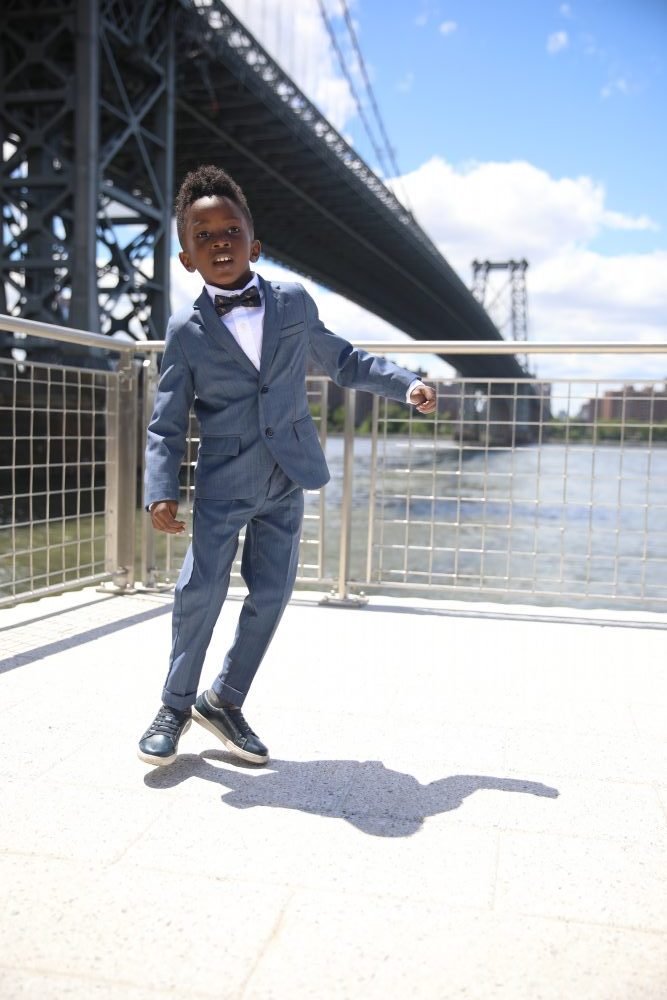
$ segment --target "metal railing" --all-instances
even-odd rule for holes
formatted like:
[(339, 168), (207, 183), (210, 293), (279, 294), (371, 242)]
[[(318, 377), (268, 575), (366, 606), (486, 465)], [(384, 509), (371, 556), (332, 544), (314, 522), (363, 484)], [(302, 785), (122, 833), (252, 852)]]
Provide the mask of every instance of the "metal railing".
[[(640, 396), (616, 382), (551, 379), (548, 388), (536, 381), (476, 383), (461, 379), (444, 387), (454, 412), (425, 422), (410, 414), (406, 420), (382, 400), (375, 400), (369, 455), (370, 477), (365, 584), (390, 589), (445, 592), (451, 596), (557, 604), (595, 606), (609, 604), (667, 609), (667, 385), (644, 382)], [(522, 419), (515, 415), (526, 402), (526, 387), (535, 393)], [(654, 419), (659, 408), (663, 420)]]
[[(436, 414), (424, 416), (405, 405), (347, 390), (337, 411), (328, 419), (330, 383), (324, 376), (308, 378), (309, 398), (333, 477), (323, 490), (307, 493), (298, 585), (331, 590), (331, 601), (350, 602), (364, 592), (427, 593), (434, 597), (667, 610), (667, 386), (642, 379), (641, 388), (617, 380), (531, 379), (520, 380), (436, 379), (440, 401)], [(157, 384), (160, 343), (127, 343), (83, 332), (0, 316), (0, 329), (71, 344), (109, 358), (108, 369), (7, 358), (0, 359), (0, 446), (4, 454), (0, 485), (0, 605), (90, 582), (107, 581), (117, 591), (173, 586), (189, 539), (155, 533), (141, 507), (140, 484), (144, 437)], [(667, 344), (564, 344), (415, 342), (360, 344), (377, 353), (562, 353), (667, 354)], [(193, 418), (182, 474), (181, 511), (190, 509), (199, 432)]]
[[(135, 502), (137, 366), (134, 345), (90, 333), (1, 315), (0, 328), (43, 341), (64, 342), (97, 355), (95, 368), (5, 357), (0, 362), (0, 605), (105, 579), (115, 580), (120, 588), (134, 583), (134, 544)], [(112, 370), (99, 368), (100, 355), (114, 358)]]

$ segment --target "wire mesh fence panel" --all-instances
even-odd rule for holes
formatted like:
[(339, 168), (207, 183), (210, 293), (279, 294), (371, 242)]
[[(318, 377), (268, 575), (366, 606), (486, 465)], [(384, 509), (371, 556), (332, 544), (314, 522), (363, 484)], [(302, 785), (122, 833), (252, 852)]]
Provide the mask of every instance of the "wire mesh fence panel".
[(107, 445), (107, 398), (113, 373), (59, 365), (41, 364), (4, 358), (0, 360), (0, 596), (0, 604), (81, 583), (104, 579), (105, 575), (105, 469)]
[(449, 594), (542, 603), (619, 604), (659, 609), (667, 607), (667, 394), (663, 383), (644, 383), (642, 388), (615, 383), (566, 380), (480, 383), (461, 379), (440, 383), (438, 411), (428, 419), (383, 400), (376, 409), (373, 431), (377, 438), (375, 485), (370, 501), (371, 536), (364, 582), (369, 585), (430, 590)]
[[(437, 412), (425, 417), (409, 406), (359, 392), (348, 396), (322, 376), (308, 376), (308, 398), (332, 474), (325, 490), (307, 491), (297, 581), (304, 586), (332, 586), (338, 595), (347, 587), (538, 604), (623, 607), (664, 610), (667, 606), (667, 385), (653, 380), (635, 384), (606, 380), (524, 378), (520, 380), (439, 379)], [(180, 480), (180, 513), (189, 528), (181, 537), (154, 532), (144, 511), (135, 522), (135, 504), (141, 505), (131, 427), (146, 428), (158, 372), (154, 347), (149, 360), (121, 358), (108, 370), (9, 358), (0, 359), (0, 604), (109, 578), (119, 592), (134, 586), (129, 568), (141, 552), (139, 578), (147, 587), (174, 585), (189, 543), (199, 428), (192, 418)], [(53, 337), (98, 345), (101, 338), (53, 327)], [(242, 583), (238, 555), (231, 580)], [(136, 408), (138, 385), (143, 387), (143, 407)], [(50, 328), (41, 323), (38, 333), (48, 339)]]

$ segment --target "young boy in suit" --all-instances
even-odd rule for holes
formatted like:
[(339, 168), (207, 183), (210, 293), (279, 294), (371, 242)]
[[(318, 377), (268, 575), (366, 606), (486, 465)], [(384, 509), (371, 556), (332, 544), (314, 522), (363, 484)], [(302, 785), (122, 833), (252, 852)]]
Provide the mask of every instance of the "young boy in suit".
[[(435, 393), (411, 372), (362, 351), (327, 330), (319, 318), (315, 304), (300, 283), (270, 283), (251, 270), (262, 250), (243, 191), (225, 172), (209, 164), (186, 175), (176, 199), (176, 214), (181, 264), (202, 277), (205, 287), (193, 306), (182, 309), (170, 318), (155, 407), (149, 426), (146, 454), (145, 502), (155, 529), (175, 534), (185, 531), (185, 523), (178, 520), (179, 470), (183, 459), (192, 403), (201, 433), (195, 476), (192, 540), (175, 588), (171, 656), (159, 712), (139, 743), (139, 757), (150, 764), (166, 765), (176, 757), (179, 739), (193, 719), (220, 739), (233, 756), (258, 764), (267, 763), (268, 750), (243, 717), (241, 706), (290, 597), (296, 574), (303, 509), (303, 489), (317, 489), (329, 480), (329, 472), (308, 407), (305, 382), (307, 360), (311, 354), (335, 382), (411, 403), (426, 414), (435, 408)], [(241, 572), (248, 589), (233, 643), (212, 686), (197, 697), (199, 679), (210, 638), (226, 596), (240, 529), (246, 529)]]

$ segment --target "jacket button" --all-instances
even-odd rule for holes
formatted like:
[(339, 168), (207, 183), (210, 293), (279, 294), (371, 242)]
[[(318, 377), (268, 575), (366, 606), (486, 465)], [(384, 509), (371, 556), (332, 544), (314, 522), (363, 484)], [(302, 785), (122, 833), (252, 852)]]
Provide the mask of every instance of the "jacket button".
[(264, 394), (268, 393), (269, 391), (269, 386), (265, 385), (264, 384), (261, 388), (261, 393)]
[(272, 437), (274, 432), (272, 427), (267, 427), (265, 431), (266, 436), (268, 437)]

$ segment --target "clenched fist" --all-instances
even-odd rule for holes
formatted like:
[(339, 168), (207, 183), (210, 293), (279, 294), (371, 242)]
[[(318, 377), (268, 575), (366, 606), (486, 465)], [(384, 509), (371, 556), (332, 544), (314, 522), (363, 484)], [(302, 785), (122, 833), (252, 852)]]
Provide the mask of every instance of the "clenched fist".
[(415, 388), (410, 395), (410, 400), (411, 404), (415, 405), (418, 411), (422, 413), (429, 413), (434, 411), (436, 407), (436, 392), (431, 386), (422, 385)]
[(178, 509), (178, 501), (167, 500), (156, 503), (150, 507), (150, 514), (153, 526), (157, 530), (175, 534), (183, 533), (186, 527), (185, 522), (175, 520)]

